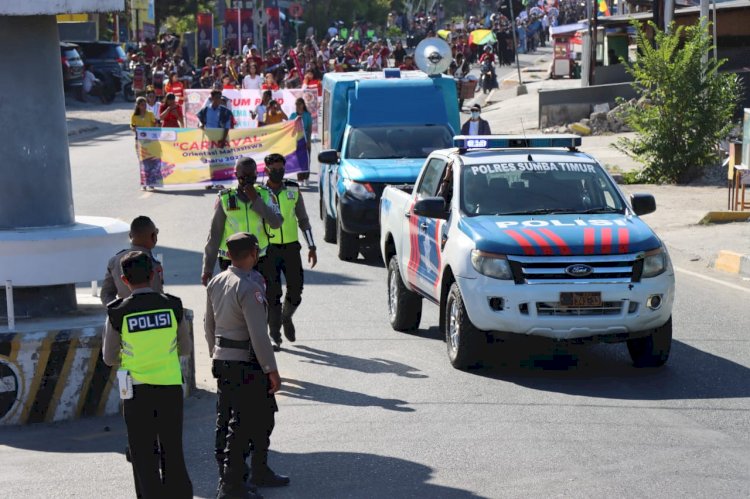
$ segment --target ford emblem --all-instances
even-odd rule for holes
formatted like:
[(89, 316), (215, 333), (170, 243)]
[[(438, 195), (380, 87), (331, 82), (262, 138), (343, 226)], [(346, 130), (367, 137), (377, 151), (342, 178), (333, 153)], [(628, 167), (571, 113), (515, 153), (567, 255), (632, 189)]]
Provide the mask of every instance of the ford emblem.
[(569, 265), (565, 270), (566, 274), (567, 274), (573, 277), (584, 277), (588, 276), (592, 273), (594, 269), (588, 265), (580, 264)]

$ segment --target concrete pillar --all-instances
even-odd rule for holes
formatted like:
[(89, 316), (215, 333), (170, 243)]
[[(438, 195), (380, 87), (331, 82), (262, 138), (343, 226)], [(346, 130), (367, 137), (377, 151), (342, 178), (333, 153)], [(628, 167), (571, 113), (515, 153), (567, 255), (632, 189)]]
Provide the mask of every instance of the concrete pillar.
[(0, 126), (5, 138), (0, 145), (0, 230), (68, 225), (75, 223), (74, 215), (61, 65), (56, 19), (53, 15), (0, 17), (0, 44), (3, 48), (3, 69), (0, 73)]

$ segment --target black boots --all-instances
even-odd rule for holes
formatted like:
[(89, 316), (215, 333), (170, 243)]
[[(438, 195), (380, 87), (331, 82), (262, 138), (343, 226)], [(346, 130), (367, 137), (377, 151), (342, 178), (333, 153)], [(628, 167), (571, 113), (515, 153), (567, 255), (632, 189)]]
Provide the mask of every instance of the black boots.
[(296, 338), (296, 334), (295, 327), (292, 321), (292, 317), (299, 305), (292, 305), (289, 301), (285, 300), (283, 304), (283, 307), (281, 315), (281, 321), (283, 326), (284, 332), (284, 336), (291, 342), (295, 342)]
[(287, 476), (276, 474), (267, 464), (267, 452), (257, 452), (252, 455), (251, 468), (252, 472), (250, 482), (259, 487), (274, 487), (285, 486), (289, 484), (291, 479)]
[(280, 351), (280, 346), (282, 342), (281, 336), (282, 314), (282, 309), (281, 305), (273, 305), (269, 307), (268, 314), (269, 335), (271, 336), (273, 349), (276, 352)]

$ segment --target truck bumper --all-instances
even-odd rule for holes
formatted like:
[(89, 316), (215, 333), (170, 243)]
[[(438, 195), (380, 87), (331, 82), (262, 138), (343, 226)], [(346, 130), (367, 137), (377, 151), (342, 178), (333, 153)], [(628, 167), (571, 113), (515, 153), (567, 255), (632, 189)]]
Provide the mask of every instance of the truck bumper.
[(379, 199), (362, 200), (353, 198), (347, 195), (345, 195), (339, 198), (339, 217), (344, 231), (355, 234), (379, 233)]
[[(512, 281), (504, 281), (482, 276), (476, 278), (456, 277), (471, 322), (480, 330), (546, 337), (561, 340), (584, 339), (597, 337), (605, 341), (608, 335), (615, 341), (637, 336), (643, 332), (663, 325), (670, 317), (674, 299), (674, 274), (664, 274), (638, 283), (620, 284), (585, 284), (563, 287), (552, 285), (517, 285)], [(601, 292), (603, 307), (593, 309), (566, 307), (560, 305), (560, 292)], [(502, 310), (496, 310), (489, 305), (492, 298), (502, 298)], [(649, 307), (649, 297), (659, 296), (660, 306), (653, 308)]]

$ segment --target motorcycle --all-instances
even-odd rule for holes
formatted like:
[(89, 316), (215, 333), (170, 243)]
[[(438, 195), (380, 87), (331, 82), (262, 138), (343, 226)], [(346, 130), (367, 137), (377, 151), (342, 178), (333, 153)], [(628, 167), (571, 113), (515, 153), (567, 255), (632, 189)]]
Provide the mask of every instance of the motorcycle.
[(487, 60), (482, 63), (480, 67), (481, 75), (481, 87), (485, 95), (491, 90), (498, 87), (494, 64)]
[(125, 101), (129, 102), (133, 102), (137, 99), (133, 87), (133, 74), (128, 71), (126, 72), (122, 72), (119, 80), (122, 93)]

